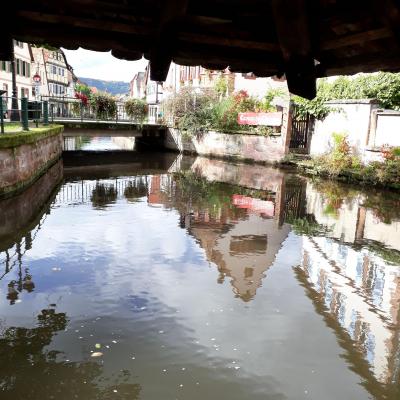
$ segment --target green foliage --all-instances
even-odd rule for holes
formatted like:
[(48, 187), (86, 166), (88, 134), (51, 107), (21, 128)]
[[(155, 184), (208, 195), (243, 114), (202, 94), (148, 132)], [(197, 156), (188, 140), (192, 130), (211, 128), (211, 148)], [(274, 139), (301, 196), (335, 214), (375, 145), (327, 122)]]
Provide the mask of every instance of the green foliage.
[(79, 93), (86, 95), (88, 98), (90, 97), (92, 93), (90, 88), (85, 84), (76, 84), (75, 86), (75, 90), (78, 94)]
[(334, 133), (333, 136), (334, 145), (331, 153), (316, 157), (310, 161), (303, 162), (301, 168), (303, 168), (309, 173), (331, 177), (339, 178), (343, 180), (360, 182), (365, 184), (382, 186), (400, 189), (400, 157), (398, 148), (394, 148), (394, 150), (390, 152), (391, 156), (384, 156), (384, 162), (372, 162), (367, 165), (363, 165), (359, 157), (353, 154), (348, 143), (346, 134), (341, 133)]
[(276, 111), (276, 107), (272, 104), (274, 99), (277, 98), (281, 98), (285, 99), (287, 97), (287, 93), (282, 89), (281, 88), (277, 88), (273, 89), (271, 87), (266, 93), (264, 97), (259, 104), (260, 111), (267, 112), (271, 112)]
[(215, 90), (219, 95), (223, 96), (227, 93), (228, 85), (226, 77), (225, 77), (222, 75), (218, 77), (218, 78), (215, 82), (214, 86)]
[(302, 218), (297, 218), (291, 221), (286, 221), (291, 224), (293, 230), (297, 235), (302, 236), (302, 235), (307, 236), (325, 236), (329, 232), (329, 228), (317, 222), (312, 215)]
[(117, 106), (115, 98), (108, 94), (99, 92), (92, 94), (89, 101), (90, 105), (98, 119), (102, 119), (115, 118), (117, 111)]
[(298, 96), (293, 96), (292, 99), (296, 107), (296, 117), (300, 119), (304, 119), (308, 115), (312, 115), (316, 120), (321, 120), (325, 119), (328, 114), (332, 111), (330, 107), (325, 104), (325, 100), (317, 95), (314, 99), (308, 100)]
[(215, 130), (228, 133), (243, 131), (255, 134), (267, 136), (274, 132), (274, 128), (263, 126), (247, 126), (238, 124), (238, 113), (245, 112), (276, 111), (276, 108), (271, 104), (274, 97), (282, 92), (272, 91), (268, 93), (262, 101), (254, 97), (248, 95), (246, 91), (241, 91), (234, 93), (227, 97), (221, 97), (215, 89), (206, 92), (198, 93), (190, 86), (181, 88), (179, 93), (168, 98), (164, 103), (164, 115), (167, 123), (186, 131), (190, 135), (197, 132), (203, 132), (209, 130)]
[(316, 167), (322, 170), (327, 171), (329, 176), (337, 176), (350, 169), (357, 170), (361, 169), (361, 162), (360, 158), (352, 153), (346, 133), (332, 133), (333, 143), (333, 148), (330, 153), (315, 158), (313, 162)]
[(135, 121), (140, 122), (138, 123), (143, 123), (147, 116), (148, 108), (146, 103), (144, 100), (133, 98), (131, 98), (125, 102), (125, 110), (128, 116)]
[(332, 111), (324, 102), (331, 100), (358, 99), (376, 99), (380, 107), (388, 109), (400, 110), (400, 73), (380, 72), (376, 74), (363, 74), (353, 78), (345, 76), (337, 78), (334, 82), (329, 82), (325, 79), (320, 79), (318, 83), (317, 96), (312, 100), (307, 100), (298, 96), (293, 96), (293, 100), (297, 107), (300, 116), (304, 116), (307, 112), (317, 119), (322, 120)]
[(182, 87), (176, 95), (170, 97), (163, 103), (164, 115), (166, 122), (182, 130), (190, 133), (190, 134), (207, 130), (209, 127), (212, 106), (216, 100), (217, 95), (214, 91), (198, 93), (196, 91), (192, 86)]

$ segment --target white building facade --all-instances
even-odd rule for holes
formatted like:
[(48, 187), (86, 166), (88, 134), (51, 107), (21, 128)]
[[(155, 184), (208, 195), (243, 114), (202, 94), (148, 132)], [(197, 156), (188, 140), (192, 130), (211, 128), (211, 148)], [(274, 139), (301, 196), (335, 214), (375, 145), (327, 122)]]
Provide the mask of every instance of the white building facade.
[[(18, 41), (14, 41), (15, 66), (16, 74), (17, 98), (20, 99), (24, 97), (28, 98), (30, 100), (34, 100), (34, 94), (32, 80), (32, 70), (31, 66), (33, 61), (33, 57), (30, 45), (26, 43)], [(0, 90), (5, 90), (4, 97), (8, 99), (2, 103), (6, 106), (9, 111), (11, 107), (12, 83), (11, 61), (0, 61)]]

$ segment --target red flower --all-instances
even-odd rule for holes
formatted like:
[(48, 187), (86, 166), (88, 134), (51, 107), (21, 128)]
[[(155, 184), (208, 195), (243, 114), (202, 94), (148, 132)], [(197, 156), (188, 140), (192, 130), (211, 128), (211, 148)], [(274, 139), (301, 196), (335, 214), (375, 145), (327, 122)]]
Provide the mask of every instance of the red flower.
[(78, 92), (76, 92), (75, 95), (76, 98), (81, 100), (82, 104), (85, 106), (87, 106), (88, 102), (88, 98), (85, 94)]

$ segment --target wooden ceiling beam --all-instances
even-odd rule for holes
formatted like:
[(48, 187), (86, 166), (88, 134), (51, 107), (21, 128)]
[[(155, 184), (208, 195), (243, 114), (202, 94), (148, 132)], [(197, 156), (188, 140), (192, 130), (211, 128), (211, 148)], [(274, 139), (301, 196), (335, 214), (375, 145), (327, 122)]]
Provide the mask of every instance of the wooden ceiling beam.
[(371, 41), (388, 38), (392, 37), (390, 30), (386, 28), (381, 28), (340, 37), (321, 43), (321, 49), (322, 51), (337, 49), (343, 47), (364, 44)]
[(42, 22), (58, 25), (58, 24), (67, 25), (71, 27), (93, 29), (106, 31), (110, 34), (117, 33), (124, 33), (144, 36), (153, 32), (149, 25), (140, 25), (126, 24), (115, 21), (111, 21), (102, 19), (84, 18), (78, 16), (58, 14), (43, 13), (41, 12), (19, 10), (15, 15), (23, 21), (39, 24), (44, 23)]
[(396, 38), (397, 46), (400, 50), (400, 6), (399, 1), (393, 0), (380, 0), (380, 2), (375, 4), (375, 8), (377, 15), (379, 15), (381, 20), (388, 29), (392, 35)]
[(309, 13), (310, 4), (309, 0), (272, 0), (272, 7), (278, 40), (281, 48), (282, 55), (284, 62), (284, 69), (290, 93), (296, 94), (303, 97), (310, 99), (314, 98), (316, 94), (316, 72), (314, 54), (312, 45), (310, 29), (311, 19)]
[(278, 53), (280, 49), (279, 45), (276, 43), (270, 43), (258, 41), (248, 40), (244, 40), (237, 38), (232, 38), (224, 36), (218, 36), (203, 34), (188, 32), (180, 32), (178, 35), (178, 39), (182, 41), (193, 43), (204, 44), (216, 45), (239, 48), (247, 49), (251, 49), (269, 52), (274, 52)]

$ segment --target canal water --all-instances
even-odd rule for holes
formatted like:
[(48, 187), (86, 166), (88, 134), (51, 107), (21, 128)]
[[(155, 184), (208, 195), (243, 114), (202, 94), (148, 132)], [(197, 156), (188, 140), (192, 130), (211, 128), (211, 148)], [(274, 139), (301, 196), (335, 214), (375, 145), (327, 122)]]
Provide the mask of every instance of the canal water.
[(310, 180), (276, 169), (166, 154), (155, 155), (132, 153), (130, 162), (118, 160), (113, 152), (110, 159), (101, 165), (75, 164), (72, 157), (53, 166), (41, 179), (17, 197), (0, 201), (0, 398), (18, 400), (69, 399), (238, 399), (391, 399), (400, 399), (400, 196), (394, 193), (371, 190), (367, 192), (332, 182)]

